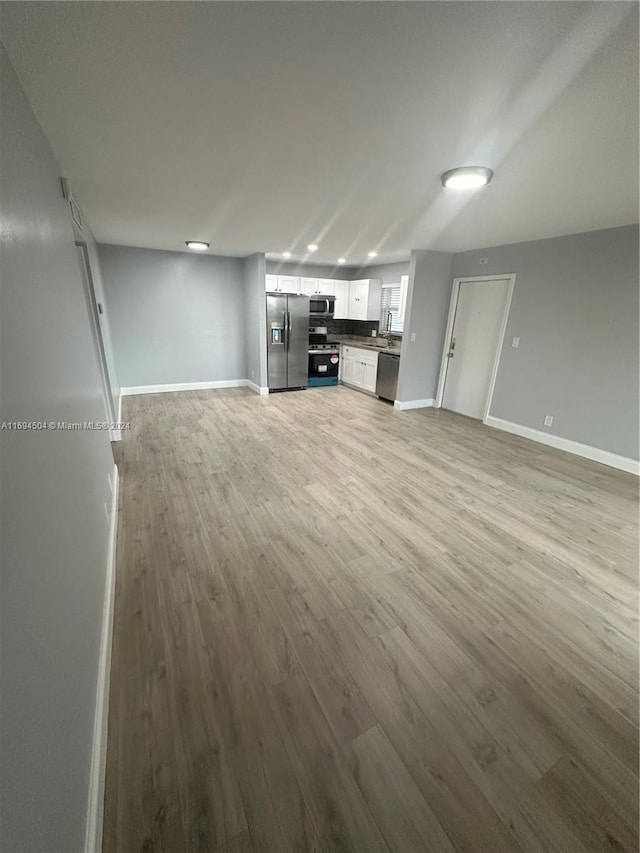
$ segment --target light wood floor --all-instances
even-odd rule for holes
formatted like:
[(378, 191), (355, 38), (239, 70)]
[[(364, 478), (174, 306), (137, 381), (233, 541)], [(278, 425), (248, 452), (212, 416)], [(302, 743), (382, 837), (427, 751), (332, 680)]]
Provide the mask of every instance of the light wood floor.
[(133, 423), (120, 446), (121, 494), (104, 842), (105, 853), (348, 851), (496, 853), (500, 851), (638, 851), (637, 479), (436, 409), (400, 412), (377, 400), (342, 387), (260, 397), (243, 388), (125, 398), (124, 419)]

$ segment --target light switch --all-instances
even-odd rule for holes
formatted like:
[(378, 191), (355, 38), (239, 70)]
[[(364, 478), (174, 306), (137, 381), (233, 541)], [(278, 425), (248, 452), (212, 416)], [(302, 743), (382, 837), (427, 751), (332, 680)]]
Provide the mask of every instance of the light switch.
[(512, 340), (512, 346), (513, 348), (517, 348), (519, 347), (520, 339), (519, 337), (514, 337)]
[(410, 338), (411, 342), (414, 342), (416, 339), (416, 334), (414, 331), (412, 334), (411, 332)]

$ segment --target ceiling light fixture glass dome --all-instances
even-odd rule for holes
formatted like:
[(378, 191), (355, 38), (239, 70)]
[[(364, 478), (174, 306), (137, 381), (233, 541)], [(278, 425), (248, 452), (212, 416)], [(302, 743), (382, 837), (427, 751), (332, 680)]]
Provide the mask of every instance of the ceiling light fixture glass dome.
[(442, 185), (447, 188), (458, 189), (472, 189), (487, 185), (492, 179), (494, 174), (492, 170), (486, 167), (474, 166), (468, 167), (460, 167), (446, 171), (441, 177)]

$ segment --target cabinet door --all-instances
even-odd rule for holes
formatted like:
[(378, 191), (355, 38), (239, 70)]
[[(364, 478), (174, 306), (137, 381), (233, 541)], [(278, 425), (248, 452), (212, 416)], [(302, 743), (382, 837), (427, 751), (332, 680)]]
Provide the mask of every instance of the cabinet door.
[(310, 278), (302, 277), (300, 280), (300, 293), (305, 294), (310, 296), (318, 292), (318, 279), (314, 278)]
[(349, 298), (348, 319), (362, 320), (366, 319), (367, 313), (368, 285), (367, 281), (351, 281), (349, 287)]
[(352, 384), (357, 387), (364, 388), (364, 373), (365, 363), (360, 357), (356, 356), (354, 359), (353, 370), (353, 377)]
[(349, 315), (349, 291), (350, 283), (347, 281), (334, 280), (333, 285), (334, 286), (335, 304), (334, 319), (348, 319)]
[(336, 281), (332, 279), (318, 279), (318, 288), (316, 292), (322, 295), (336, 295), (335, 285)]
[(344, 354), (343, 351), (342, 364), (342, 380), (347, 383), (353, 383), (354, 367), (354, 360), (353, 356), (349, 354)]
[(364, 390), (374, 393), (376, 389), (377, 377), (377, 357), (375, 360), (367, 359), (363, 361), (363, 375), (362, 386)]
[(265, 279), (266, 291), (271, 292), (278, 291), (278, 277), (275, 275), (266, 274)]
[(298, 294), (299, 290), (300, 281), (298, 277), (290, 276), (278, 276), (278, 282), (279, 290), (285, 293)]

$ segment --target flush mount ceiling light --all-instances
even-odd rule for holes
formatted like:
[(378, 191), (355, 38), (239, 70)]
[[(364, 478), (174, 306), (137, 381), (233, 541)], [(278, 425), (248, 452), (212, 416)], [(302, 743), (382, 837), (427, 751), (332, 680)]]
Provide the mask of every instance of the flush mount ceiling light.
[(291, 252), (287, 251), (283, 251), (285, 252), (282, 252), (282, 257), (285, 258), (290, 258), (291, 256)]
[(480, 187), (489, 183), (493, 176), (493, 171), (486, 167), (472, 166), (474, 167), (461, 167), (449, 170), (444, 173), (441, 178), (444, 187), (455, 189), (471, 189)]
[(199, 241), (195, 240), (186, 240), (186, 246), (191, 249), (197, 251), (204, 251), (208, 249), (210, 245), (208, 242)]
[(339, 264), (343, 264), (346, 262), (346, 258), (342, 257), (337, 260), (338, 265)]
[(377, 257), (377, 251), (371, 251), (367, 254), (369, 258), (373, 258)]
[(316, 252), (318, 249), (318, 245), (313, 243), (312, 243), (307, 246), (308, 251), (314, 253), (312, 252)]

